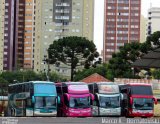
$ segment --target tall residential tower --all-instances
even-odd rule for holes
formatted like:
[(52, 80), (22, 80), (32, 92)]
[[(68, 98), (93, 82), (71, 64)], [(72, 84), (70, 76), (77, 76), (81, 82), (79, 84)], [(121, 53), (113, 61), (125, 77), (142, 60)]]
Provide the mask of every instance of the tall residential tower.
[[(55, 40), (68, 36), (78, 36), (85, 37), (90, 40), (93, 40), (94, 10), (94, 0), (0, 0), (0, 36), (1, 40), (0, 45), (1, 49), (0, 50), (0, 71), (7, 70), (28, 69), (32, 69), (37, 72), (44, 71), (44, 66), (43, 61), (47, 54), (47, 50), (50, 44)], [(65, 69), (61, 71), (65, 73)]]
[[(35, 14), (36, 12), (35, 19), (35, 41), (34, 62), (34, 69), (36, 72), (43, 71), (44, 69), (43, 61), (45, 56), (47, 56), (47, 50), (50, 44), (52, 44), (54, 40), (57, 40), (64, 37), (69, 36), (80, 36), (88, 38), (89, 40), (93, 40), (94, 11), (94, 0), (40, 0), (36, 1), (36, 7)], [(62, 70), (63, 73), (67, 73), (68, 69), (64, 70)]]
[(3, 59), (4, 45), (4, 21), (5, 7), (5, 0), (0, 0), (0, 72), (4, 71), (3, 70)]
[(118, 51), (120, 46), (122, 46), (126, 43), (135, 42), (139, 42), (140, 40), (140, 26), (141, 8), (141, 0), (105, 0), (105, 9), (104, 32), (104, 39), (103, 50), (104, 54), (103, 55), (103, 59), (105, 62), (110, 61), (108, 60), (112, 58), (112, 54)]
[(151, 7), (148, 11), (148, 21), (147, 32), (147, 36), (149, 36), (155, 32), (158, 31), (160, 31), (160, 8), (156, 7)]

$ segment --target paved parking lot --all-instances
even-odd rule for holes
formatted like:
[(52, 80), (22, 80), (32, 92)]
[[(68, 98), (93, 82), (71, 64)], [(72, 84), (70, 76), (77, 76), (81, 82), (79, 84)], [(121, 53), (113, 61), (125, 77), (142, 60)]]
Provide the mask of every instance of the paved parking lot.
[(48, 117), (32, 117), (28, 118), (25, 117), (21, 118), (0, 118), (0, 124), (160, 124), (160, 118), (148, 118), (150, 119), (144, 118), (126, 118), (122, 117), (118, 118), (99, 117), (97, 117), (91, 118), (93, 117), (85, 118), (64, 118)]

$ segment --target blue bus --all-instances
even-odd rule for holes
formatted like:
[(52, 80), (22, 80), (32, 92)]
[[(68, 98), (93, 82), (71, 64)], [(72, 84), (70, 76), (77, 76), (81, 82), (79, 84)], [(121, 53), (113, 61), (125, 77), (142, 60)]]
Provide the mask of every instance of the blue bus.
[(46, 81), (29, 81), (31, 82), (18, 83), (9, 85), (8, 90), (8, 115), (11, 116), (16, 116), (20, 117), (21, 116), (56, 116), (57, 114), (57, 106), (59, 99), (57, 96), (57, 92), (56, 90), (55, 83)]

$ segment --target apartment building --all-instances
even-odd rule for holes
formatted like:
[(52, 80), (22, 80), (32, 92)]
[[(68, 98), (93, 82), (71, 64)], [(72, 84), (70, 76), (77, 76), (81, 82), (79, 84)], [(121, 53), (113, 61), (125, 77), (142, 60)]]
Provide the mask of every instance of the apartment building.
[(158, 7), (151, 7), (148, 11), (148, 19), (147, 32), (147, 36), (149, 36), (155, 32), (158, 31), (160, 31), (160, 23), (159, 25), (160, 19), (160, 8)]
[(4, 21), (2, 25), (3, 29), (2, 27), (3, 32), (2, 30), (3, 34), (4, 33), (2, 37), (3, 41), (2, 39), (2, 44), (3, 48), (1, 49), (3, 54), (3, 70), (11, 70), (13, 69), (14, 61), (14, 34), (15, 36), (14, 32), (15, 16), (15, 11), (14, 7), (16, 3), (15, 4), (15, 0), (5, 0), (1, 5), (4, 10), (4, 14), (3, 14), (4, 16), (3, 17)]
[[(2, 41), (1, 43), (3, 47), (4, 48), (0, 50), (3, 50), (2, 55), (3, 53), (3, 57), (1, 57), (3, 62), (2, 67), (4, 68), (1, 70), (7, 70), (26, 69), (33, 69), (33, 59), (34, 61), (33, 51), (34, 43), (33, 45), (34, 37), (34, 32), (35, 26), (34, 28), (35, 18), (34, 12), (35, 8), (34, 9), (35, 5), (34, 4), (35, 0), (1, 0), (2, 4), (0, 4), (1, 5), (1, 9), (5, 12), (1, 11), (2, 14), (0, 15), (4, 17), (1, 17), (1, 23), (2, 29), (1, 27), (1, 32), (5, 32), (3, 33), (5, 34), (1, 33)], [(4, 18), (4, 22), (3, 20)]]
[[(94, 0), (40, 0), (36, 2), (36, 7), (35, 12), (36, 10), (35, 23), (35, 41), (34, 62), (34, 70), (37, 72), (44, 71), (42, 70), (47, 69), (44, 64), (43, 60), (47, 55), (47, 50), (50, 44), (52, 44), (54, 40), (57, 40), (64, 37), (69, 36), (80, 36), (88, 38), (89, 40), (93, 40), (94, 11)], [(69, 74), (69, 69), (65, 66), (60, 69), (58, 69), (59, 72), (64, 74)], [(55, 69), (54, 66), (53, 69)]]
[(124, 46), (125, 43), (135, 42), (139, 42), (140, 40), (140, 26), (141, 8), (141, 0), (105, 0), (104, 25), (104, 34), (103, 53), (104, 51), (103, 58), (104, 62), (108, 62), (112, 57), (112, 54), (118, 51), (119, 49), (119, 47)]
[(147, 33), (146, 29), (147, 25), (147, 18), (146, 18), (142, 15), (141, 14), (141, 18), (140, 29), (140, 42), (143, 43), (146, 41)]
[[(27, 69), (32, 69), (37, 72), (44, 71), (45, 67), (43, 59), (47, 56), (47, 50), (50, 44), (52, 44), (54, 40), (57, 40), (64, 37), (69, 36), (80, 36), (88, 38), (89, 40), (93, 40), (94, 10), (94, 0), (1, 0), (0, 6), (3, 6), (0, 8), (1, 16), (1, 27), (2, 27), (0, 31), (2, 32), (0, 35), (2, 39), (1, 46), (5, 45), (3, 50), (2, 48), (2, 56), (0, 52), (0, 59), (4, 60), (1, 64), (1, 70), (6, 70)], [(62, 68), (59, 72), (68, 74), (68, 67), (62, 64)], [(54, 66), (52, 69), (55, 70)], [(2, 8), (5, 8), (4, 11)], [(3, 28), (4, 25), (4, 30)]]
[(3, 50), (4, 46), (4, 21), (5, 7), (5, 0), (0, 0), (0, 72), (4, 71), (3, 70), (3, 56), (4, 48)]

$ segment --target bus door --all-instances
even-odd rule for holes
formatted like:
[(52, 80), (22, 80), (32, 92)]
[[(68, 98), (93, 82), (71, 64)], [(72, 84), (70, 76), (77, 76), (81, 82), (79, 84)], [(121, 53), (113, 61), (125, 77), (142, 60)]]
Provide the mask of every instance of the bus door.
[(128, 94), (128, 90), (126, 89), (122, 89), (121, 92), (123, 95), (123, 99), (121, 101), (121, 115), (124, 116), (125, 116), (125, 115), (128, 110), (129, 104), (128, 100), (129, 102), (129, 97), (131, 96), (127, 96), (130, 94)]
[(26, 100), (24, 99), (16, 99), (15, 102), (15, 107), (16, 108), (12, 109), (12, 115), (15, 116), (26, 116)]
[(29, 116), (34, 116), (34, 104), (31, 98), (27, 98), (25, 101), (25, 105), (24, 110), (25, 115), (31, 117)]
[(69, 105), (69, 101), (67, 95), (65, 94), (62, 96), (64, 97), (63, 101), (63, 105), (62, 110), (63, 108), (62, 116), (67, 116), (68, 112)]
[(94, 116), (98, 116), (99, 114), (99, 102), (98, 97), (99, 96), (95, 95), (95, 98), (93, 102), (92, 101), (91, 99), (92, 111), (92, 115)]

